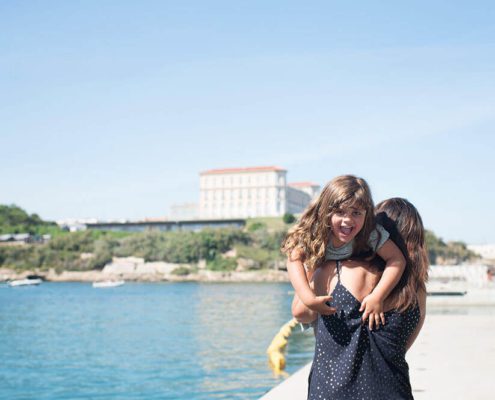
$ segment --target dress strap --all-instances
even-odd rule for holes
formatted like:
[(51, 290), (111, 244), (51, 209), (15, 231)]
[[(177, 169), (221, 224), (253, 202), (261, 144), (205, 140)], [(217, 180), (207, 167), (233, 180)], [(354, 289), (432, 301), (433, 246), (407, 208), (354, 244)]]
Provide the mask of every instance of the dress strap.
[(336, 267), (338, 279), (338, 282), (340, 282), (340, 276), (341, 266), (341, 262), (342, 261), (338, 260), (336, 262)]

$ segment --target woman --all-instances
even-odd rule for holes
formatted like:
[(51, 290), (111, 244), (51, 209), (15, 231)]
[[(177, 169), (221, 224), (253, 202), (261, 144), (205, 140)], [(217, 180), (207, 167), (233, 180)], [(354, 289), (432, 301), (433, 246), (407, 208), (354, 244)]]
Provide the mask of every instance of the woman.
[(336, 308), (336, 314), (326, 316), (318, 315), (307, 308), (296, 298), (293, 304), (293, 314), (300, 322), (309, 323), (315, 321), (316, 349), (309, 381), (308, 399), (413, 399), (405, 354), (416, 338), (424, 322), (426, 299), (425, 283), (427, 279), (428, 263), (422, 220), (414, 206), (405, 199), (393, 198), (380, 203), (376, 209), (378, 222), (389, 232), (391, 238), (403, 252), (406, 257), (407, 265), (399, 283), (385, 301), (385, 325), (372, 331), (371, 324), (362, 324), (361, 300), (369, 294), (380, 279), (383, 263), (376, 259), (371, 261), (357, 260), (329, 262), (315, 271), (312, 284), (316, 295), (332, 294), (331, 306)]

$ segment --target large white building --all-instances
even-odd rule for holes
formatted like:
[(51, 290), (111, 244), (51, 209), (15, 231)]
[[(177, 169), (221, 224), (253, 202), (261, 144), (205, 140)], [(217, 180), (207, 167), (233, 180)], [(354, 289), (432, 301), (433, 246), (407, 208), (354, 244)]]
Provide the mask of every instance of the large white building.
[(286, 179), (287, 171), (279, 167), (270, 166), (268, 167), (260, 167), (217, 169), (200, 172), (200, 197), (199, 216), (203, 219), (240, 218), (274, 216), (281, 216), (286, 213), (301, 213), (319, 191), (319, 185), (308, 182), (302, 182), (288, 185)]

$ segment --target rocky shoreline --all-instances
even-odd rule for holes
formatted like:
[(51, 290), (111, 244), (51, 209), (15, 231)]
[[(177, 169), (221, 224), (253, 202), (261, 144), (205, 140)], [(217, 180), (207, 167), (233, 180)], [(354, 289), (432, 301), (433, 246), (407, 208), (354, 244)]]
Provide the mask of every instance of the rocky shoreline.
[(247, 282), (289, 282), (286, 271), (266, 270), (239, 272), (202, 271), (185, 275), (163, 274), (106, 274), (101, 271), (64, 271), (59, 274), (52, 270), (46, 271), (42, 271), (34, 270), (19, 272), (7, 269), (0, 269), (0, 282), (4, 282), (12, 280), (23, 279), (30, 275), (37, 275), (42, 277), (46, 282), (96, 282), (110, 280), (121, 280), (139, 282)]
[(111, 280), (121, 280), (139, 282), (288, 282), (287, 271), (274, 269), (266, 270), (228, 271), (214, 271), (208, 270), (202, 265), (175, 264), (160, 262), (144, 262), (142, 258), (130, 257), (124, 258), (115, 258), (101, 270), (81, 271), (63, 271), (59, 273), (53, 269), (43, 270), (36, 269), (20, 271), (0, 267), (0, 282), (25, 278), (30, 275), (36, 275), (50, 282), (95, 282)]

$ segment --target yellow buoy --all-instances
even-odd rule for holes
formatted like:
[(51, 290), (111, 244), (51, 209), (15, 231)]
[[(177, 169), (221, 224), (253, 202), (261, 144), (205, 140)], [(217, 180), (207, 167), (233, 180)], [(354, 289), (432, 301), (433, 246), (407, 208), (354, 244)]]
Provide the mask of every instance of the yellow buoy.
[(279, 331), (275, 336), (270, 344), (267, 349), (268, 358), (269, 364), (275, 374), (282, 374), (284, 369), (286, 365), (285, 356), (283, 352), (287, 345), (289, 336), (292, 332), (292, 330), (298, 323), (296, 319), (294, 318), (282, 326)]

